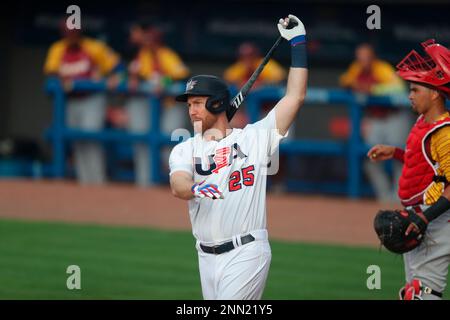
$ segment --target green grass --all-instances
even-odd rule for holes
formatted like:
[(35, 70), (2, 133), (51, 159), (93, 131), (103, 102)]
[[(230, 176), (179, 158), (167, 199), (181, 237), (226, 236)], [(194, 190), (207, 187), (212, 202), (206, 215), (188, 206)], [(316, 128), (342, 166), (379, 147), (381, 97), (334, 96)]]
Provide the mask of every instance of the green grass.
[[(193, 235), (188, 232), (171, 232), (140, 228), (101, 226), (55, 223), (0, 220), (0, 299), (202, 299)], [(281, 242), (271, 241), (273, 257), (267, 285), (263, 298), (268, 299), (396, 299), (398, 289), (403, 283), (403, 263), (400, 257), (377, 249)], [(66, 270), (69, 265), (78, 265), (81, 269), (81, 290), (68, 290), (66, 286), (67, 275)], [(367, 267), (374, 264), (381, 267), (381, 290), (367, 290)]]

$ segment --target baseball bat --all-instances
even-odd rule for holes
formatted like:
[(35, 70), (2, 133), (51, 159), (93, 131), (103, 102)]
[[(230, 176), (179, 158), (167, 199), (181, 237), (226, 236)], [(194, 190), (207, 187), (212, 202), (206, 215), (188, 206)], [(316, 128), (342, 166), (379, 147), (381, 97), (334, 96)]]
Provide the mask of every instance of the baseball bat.
[[(233, 99), (232, 99), (230, 103), (230, 107), (226, 112), (228, 120), (230, 122), (234, 115), (242, 103), (245, 99), (256, 80), (261, 73), (265, 66), (271, 58), (279, 45), (284, 38), (280, 35), (274, 44), (265, 56), (260, 64), (257, 68), (253, 73), (249, 79), (243, 86)], [(289, 21), (287, 28), (287, 30), (297, 26), (297, 22), (293, 21)]]

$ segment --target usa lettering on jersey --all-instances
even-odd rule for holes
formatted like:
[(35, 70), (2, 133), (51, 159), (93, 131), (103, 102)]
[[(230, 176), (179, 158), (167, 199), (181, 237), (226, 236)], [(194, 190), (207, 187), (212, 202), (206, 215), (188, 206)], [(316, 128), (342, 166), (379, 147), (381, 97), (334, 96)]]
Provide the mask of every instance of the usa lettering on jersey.
[(231, 165), (236, 158), (243, 159), (247, 156), (241, 149), (237, 143), (233, 143), (232, 147), (226, 147), (220, 148), (216, 150), (215, 154), (208, 155), (208, 169), (204, 170), (203, 169), (202, 157), (194, 157), (195, 169), (196, 173), (200, 175), (205, 176), (215, 173), (217, 174), (223, 168)]

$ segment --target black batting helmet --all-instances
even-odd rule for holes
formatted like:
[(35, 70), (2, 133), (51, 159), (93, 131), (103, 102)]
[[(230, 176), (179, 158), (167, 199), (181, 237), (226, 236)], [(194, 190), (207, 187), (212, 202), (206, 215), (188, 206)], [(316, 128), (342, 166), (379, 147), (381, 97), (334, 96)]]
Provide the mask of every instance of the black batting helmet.
[(178, 101), (186, 102), (189, 96), (207, 96), (209, 97), (206, 103), (206, 109), (210, 112), (214, 114), (218, 114), (223, 112), (227, 110), (230, 104), (230, 93), (228, 88), (225, 82), (219, 78), (215, 76), (209, 75), (198, 75), (193, 77), (187, 82), (186, 87), (185, 93), (177, 96), (176, 99)]

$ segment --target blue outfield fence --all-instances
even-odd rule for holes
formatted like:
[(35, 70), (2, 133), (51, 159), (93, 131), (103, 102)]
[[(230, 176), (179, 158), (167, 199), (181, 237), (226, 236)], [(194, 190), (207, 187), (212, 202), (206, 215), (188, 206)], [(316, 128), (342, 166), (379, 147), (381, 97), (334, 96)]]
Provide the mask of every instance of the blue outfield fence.
[[(288, 178), (286, 182), (289, 189), (307, 191), (327, 192), (345, 194), (352, 198), (357, 198), (365, 193), (362, 183), (362, 165), (363, 159), (368, 150), (368, 146), (364, 144), (360, 135), (362, 112), (367, 105), (373, 105), (400, 108), (409, 107), (409, 101), (406, 95), (377, 97), (361, 95), (354, 95), (348, 91), (340, 89), (326, 89), (309, 87), (307, 93), (306, 104), (346, 105), (351, 123), (351, 132), (349, 137), (346, 141), (324, 140), (298, 139), (285, 141), (280, 146), (280, 154), (290, 156), (305, 154), (324, 155), (333, 155), (345, 157), (347, 168), (347, 180), (343, 183), (314, 183), (303, 181), (297, 181)], [(167, 181), (167, 177), (163, 176), (160, 169), (162, 147), (175, 145), (179, 141), (171, 141), (170, 136), (161, 132), (159, 120), (161, 113), (161, 101), (163, 97), (176, 95), (184, 91), (185, 83), (179, 82), (174, 83), (164, 91), (162, 95), (156, 96), (150, 94), (152, 89), (150, 85), (142, 85), (137, 92), (148, 96), (150, 109), (151, 126), (149, 132), (144, 134), (134, 134), (114, 129), (107, 129), (100, 131), (90, 132), (67, 128), (65, 122), (65, 105), (66, 95), (59, 80), (55, 78), (49, 78), (46, 83), (46, 90), (53, 98), (53, 120), (51, 126), (46, 132), (46, 138), (50, 141), (53, 151), (52, 160), (45, 171), (50, 177), (61, 178), (67, 175), (65, 163), (67, 144), (75, 140), (93, 140), (101, 142), (124, 142), (129, 143), (140, 142), (147, 143), (151, 151), (151, 170), (154, 183), (158, 184)], [(246, 99), (246, 113), (251, 123), (261, 119), (261, 105), (266, 101), (276, 101), (283, 97), (286, 87), (278, 86), (268, 86), (253, 90)], [(73, 88), (73, 92), (104, 92), (108, 91), (105, 82), (75, 81)], [(126, 84), (122, 83), (112, 93), (128, 93)], [(237, 91), (232, 87), (232, 93)]]

